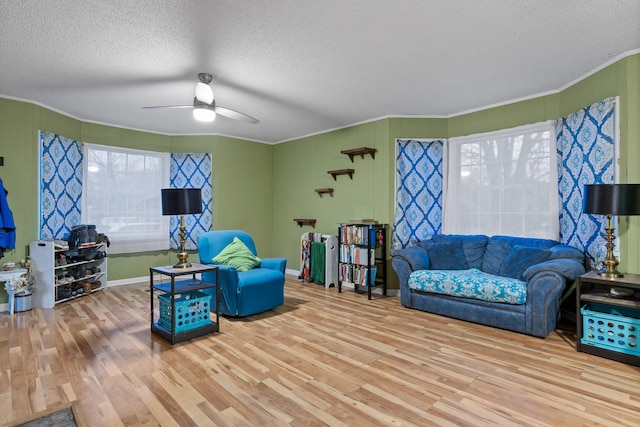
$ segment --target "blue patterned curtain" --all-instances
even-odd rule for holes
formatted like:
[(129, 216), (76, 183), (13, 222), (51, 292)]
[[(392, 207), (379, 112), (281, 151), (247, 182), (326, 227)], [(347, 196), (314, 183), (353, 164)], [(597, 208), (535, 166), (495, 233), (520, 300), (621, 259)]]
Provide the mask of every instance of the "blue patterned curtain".
[(39, 239), (66, 238), (72, 226), (81, 223), (81, 203), (83, 170), (82, 166), (83, 158), (83, 143), (68, 138), (44, 131), (39, 132), (41, 166), (40, 173), (40, 192)]
[(392, 244), (394, 249), (410, 246), (412, 240), (421, 240), (429, 238), (441, 231), (442, 219), (443, 179), (443, 162), (444, 140), (407, 140), (397, 139), (396, 144), (396, 197), (393, 236)]
[(584, 184), (607, 184), (614, 183), (614, 170), (615, 98), (608, 98), (558, 120), (559, 195), (562, 208), (560, 216), (560, 238), (563, 243), (580, 248), (586, 252), (593, 267), (598, 267), (606, 257), (605, 241), (603, 237), (605, 222), (601, 216), (582, 214)]
[[(176, 153), (171, 155), (170, 176), (170, 188), (201, 188), (203, 207), (203, 212), (199, 214), (185, 215), (186, 235), (185, 250), (197, 250), (197, 240), (199, 235), (211, 229), (212, 225), (212, 181), (211, 154), (205, 153)], [(179, 216), (170, 216), (170, 248), (176, 250), (179, 246)]]

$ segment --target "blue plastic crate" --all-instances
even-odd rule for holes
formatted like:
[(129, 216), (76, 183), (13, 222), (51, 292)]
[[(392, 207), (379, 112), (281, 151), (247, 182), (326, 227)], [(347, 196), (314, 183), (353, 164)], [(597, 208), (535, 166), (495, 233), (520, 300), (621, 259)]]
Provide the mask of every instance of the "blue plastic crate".
[(640, 310), (594, 303), (587, 303), (580, 310), (583, 317), (583, 336), (581, 343), (640, 357)]
[[(185, 293), (175, 297), (174, 301), (175, 311), (175, 328), (174, 332), (182, 332), (211, 324), (210, 315), (210, 304), (211, 296), (203, 292), (197, 291), (195, 292)], [(158, 297), (160, 309), (160, 315), (158, 324), (166, 329), (171, 330), (171, 315), (172, 311), (170, 294), (160, 294)]]

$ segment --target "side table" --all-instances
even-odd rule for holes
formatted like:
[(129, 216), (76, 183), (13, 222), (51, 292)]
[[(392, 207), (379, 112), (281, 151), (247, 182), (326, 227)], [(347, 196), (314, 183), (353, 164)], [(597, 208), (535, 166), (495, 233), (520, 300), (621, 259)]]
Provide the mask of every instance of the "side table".
[[(577, 278), (576, 291), (577, 317), (576, 327), (577, 331), (577, 351), (591, 354), (629, 364), (640, 366), (640, 298), (640, 275), (626, 274), (622, 277), (613, 279), (600, 276), (593, 270)], [(629, 295), (624, 297), (612, 292), (612, 288), (628, 290)]]
[[(20, 276), (26, 273), (28, 271), (25, 269), (13, 269), (15, 270), (4, 271), (0, 271), (0, 282), (4, 282), (5, 284), (16, 277)], [(8, 298), (9, 314), (14, 314), (16, 301), (15, 298), (15, 291), (7, 291)], [(6, 290), (6, 286), (4, 289)]]
[[(173, 344), (214, 332), (219, 332), (219, 311), (220, 289), (218, 285), (218, 266), (193, 263), (189, 268), (175, 268), (171, 266), (150, 267), (150, 324), (151, 330)], [(209, 283), (195, 278), (198, 273), (215, 271), (215, 283)], [(210, 307), (210, 298), (205, 294), (199, 291), (208, 288), (216, 288), (215, 307)], [(161, 307), (160, 318), (156, 321), (155, 316), (154, 291), (159, 291), (158, 300), (165, 308)], [(154, 284), (154, 273), (169, 277), (169, 283)], [(191, 316), (198, 315), (198, 320), (182, 320), (182, 315)], [(181, 280), (175, 280), (181, 276), (192, 276)], [(215, 315), (215, 319), (211, 321), (211, 312)], [(204, 306), (206, 313), (202, 313)]]

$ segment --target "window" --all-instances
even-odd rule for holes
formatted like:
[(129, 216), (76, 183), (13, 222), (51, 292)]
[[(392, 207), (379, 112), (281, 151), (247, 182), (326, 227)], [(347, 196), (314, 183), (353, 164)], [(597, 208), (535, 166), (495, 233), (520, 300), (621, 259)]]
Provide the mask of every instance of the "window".
[(82, 205), (82, 223), (95, 224), (100, 232), (107, 234), (112, 244), (110, 248), (110, 253), (125, 253), (169, 249), (169, 219), (161, 215), (161, 188), (169, 188), (169, 170), (170, 154), (90, 144), (84, 144), (84, 173)]
[(501, 131), (449, 139), (449, 164), (443, 227), (445, 234), (471, 234), (504, 235), (558, 239), (559, 207), (554, 122), (546, 122)]

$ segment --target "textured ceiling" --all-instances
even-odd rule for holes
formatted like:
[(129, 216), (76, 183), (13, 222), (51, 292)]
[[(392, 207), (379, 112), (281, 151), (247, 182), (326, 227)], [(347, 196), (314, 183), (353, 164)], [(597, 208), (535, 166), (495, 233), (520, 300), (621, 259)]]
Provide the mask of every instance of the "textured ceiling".
[[(640, 49), (640, 0), (245, 0), (241, 1), (131, 0), (0, 0), (0, 96), (34, 102), (82, 120), (166, 134), (216, 134), (274, 143), (387, 116), (447, 116), (557, 90), (621, 56)], [(216, 103), (256, 117), (261, 122), (255, 125), (219, 117), (211, 124), (195, 122), (189, 110), (143, 110), (141, 106), (191, 104), (198, 72), (212, 72)]]

